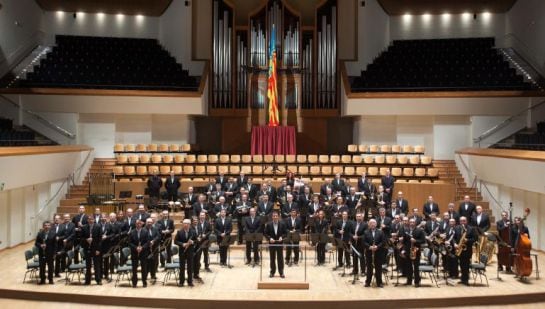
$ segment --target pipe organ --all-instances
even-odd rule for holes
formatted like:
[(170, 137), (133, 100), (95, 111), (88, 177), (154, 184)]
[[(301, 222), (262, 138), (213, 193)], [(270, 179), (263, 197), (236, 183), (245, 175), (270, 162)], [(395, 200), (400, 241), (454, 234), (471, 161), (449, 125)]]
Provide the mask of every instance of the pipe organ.
[(248, 24), (234, 26), (234, 14), (236, 9), (226, 0), (213, 0), (213, 46), (211, 98), (211, 109), (267, 109), (268, 104), (267, 91), (269, 56), (269, 46), (274, 24), (276, 39), (277, 74), (280, 115), (294, 109), (312, 110), (319, 109), (338, 109), (338, 103), (337, 36), (337, 0), (323, 0), (316, 8), (314, 25), (302, 25), (301, 15), (282, 0), (269, 0), (248, 16)]

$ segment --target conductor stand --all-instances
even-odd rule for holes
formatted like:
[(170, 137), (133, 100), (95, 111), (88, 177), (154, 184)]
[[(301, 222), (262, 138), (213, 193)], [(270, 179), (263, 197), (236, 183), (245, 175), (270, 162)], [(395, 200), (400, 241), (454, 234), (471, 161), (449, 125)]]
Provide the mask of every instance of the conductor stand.
[[(263, 256), (262, 257), (261, 247), (261, 243), (263, 239), (263, 233), (248, 233), (244, 235), (244, 239), (246, 243), (249, 242), (251, 243), (251, 249), (250, 254), (253, 252), (257, 252), (259, 262), (255, 262), (256, 258), (254, 255), (254, 262), (252, 262), (251, 266), (254, 267), (257, 265), (261, 265)], [(254, 246), (257, 246), (257, 250), (254, 250)], [(249, 262), (251, 261), (246, 261)]]
[[(304, 264), (303, 273), (303, 280), (289, 281), (285, 281), (288, 279), (281, 279), (281, 281), (277, 281), (276, 279), (272, 278), (265, 281), (263, 278), (263, 268), (265, 263), (261, 259), (260, 268), (259, 279), (257, 287), (259, 289), (284, 289), (307, 290), (310, 288), (309, 284), (307, 280), (307, 252), (308, 246), (303, 246), (296, 244), (293, 245), (277, 243), (277, 244), (271, 243), (273, 244), (263, 244), (259, 247), (260, 255), (263, 256), (262, 253), (264, 247), (269, 249), (269, 251), (273, 247), (279, 247), (281, 248), (289, 246), (295, 247), (296, 246), (300, 248), (302, 260)], [(288, 277), (293, 278), (301, 275), (298, 271), (294, 271), (295, 275)]]

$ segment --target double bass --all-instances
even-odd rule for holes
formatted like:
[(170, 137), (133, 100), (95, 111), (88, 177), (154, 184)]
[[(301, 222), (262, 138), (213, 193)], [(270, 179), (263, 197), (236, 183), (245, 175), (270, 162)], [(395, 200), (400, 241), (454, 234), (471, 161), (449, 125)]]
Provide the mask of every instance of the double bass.
[(526, 219), (530, 212), (530, 208), (525, 208), (525, 213), (522, 219), (520, 220), (521, 224), (518, 231), (518, 240), (515, 247), (515, 258), (514, 265), (515, 263), (516, 274), (519, 278), (526, 277), (530, 276), (532, 272), (532, 263), (530, 255), (531, 247), (531, 241), (528, 234), (521, 230), (522, 224)]

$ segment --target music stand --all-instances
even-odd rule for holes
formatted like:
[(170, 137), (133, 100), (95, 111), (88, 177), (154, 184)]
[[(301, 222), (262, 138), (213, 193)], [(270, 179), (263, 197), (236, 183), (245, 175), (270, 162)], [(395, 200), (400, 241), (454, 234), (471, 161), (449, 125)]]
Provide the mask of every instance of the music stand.
[(233, 267), (230, 263), (230, 257), (231, 245), (233, 245), (236, 239), (236, 237), (232, 237), (231, 234), (228, 234), (223, 237), (221, 244), (221, 246), (227, 246), (227, 267), (229, 268), (233, 268)]
[[(335, 244), (336, 249), (341, 248), (344, 250), (344, 243), (342, 239), (336, 238), (334, 236), (333, 240), (334, 246)], [(337, 270), (339, 266), (337, 260), (336, 264), (337, 263), (333, 270)]]
[[(244, 235), (243, 235), (245, 243), (248, 242), (257, 243), (258, 247), (258, 256), (260, 251), (259, 248), (264, 236), (263, 237), (263, 233), (259, 233), (255, 232), (256, 233), (248, 233)], [(262, 258), (263, 257), (259, 256), (259, 263), (261, 263), (262, 259)], [(255, 267), (256, 264), (254, 263), (253, 262), (252, 267)]]

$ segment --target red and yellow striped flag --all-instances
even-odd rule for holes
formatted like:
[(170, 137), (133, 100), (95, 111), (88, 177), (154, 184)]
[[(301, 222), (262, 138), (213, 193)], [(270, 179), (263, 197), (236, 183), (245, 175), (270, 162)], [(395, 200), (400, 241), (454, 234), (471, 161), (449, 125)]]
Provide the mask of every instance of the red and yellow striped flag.
[(278, 98), (277, 83), (276, 60), (276, 44), (275, 40), (276, 36), (275, 30), (275, 26), (273, 24), (270, 42), (269, 53), (270, 57), (269, 62), (268, 79), (267, 92), (267, 96), (269, 100), (269, 111), (268, 109), (269, 117), (269, 126), (279, 126)]

